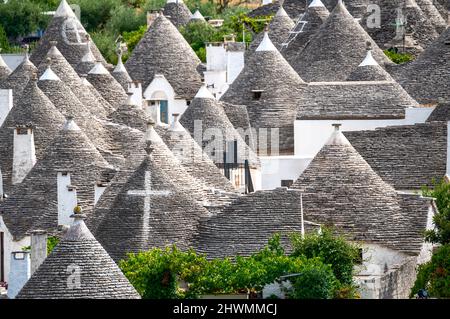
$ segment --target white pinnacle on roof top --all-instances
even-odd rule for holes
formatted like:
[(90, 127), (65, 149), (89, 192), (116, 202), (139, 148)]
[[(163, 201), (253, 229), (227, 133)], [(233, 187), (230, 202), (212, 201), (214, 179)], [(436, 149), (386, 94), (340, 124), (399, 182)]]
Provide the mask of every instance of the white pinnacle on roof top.
[(108, 70), (105, 68), (101, 62), (97, 62), (95, 66), (89, 72), (89, 74), (109, 74)]
[(0, 56), (0, 67), (5, 67), (9, 68), (5, 62), (1, 55)]
[(283, 6), (280, 6), (278, 11), (277, 12), (275, 16), (288, 16), (287, 12), (284, 10)]
[(62, 0), (60, 4), (55, 13), (54, 17), (75, 17), (76, 19), (76, 16), (69, 4), (68, 4), (66, 0)]
[(368, 50), (365, 58), (359, 65), (360, 67), (363, 66), (379, 65), (377, 61), (373, 58), (372, 51), (373, 50)]
[(351, 145), (347, 138), (344, 136), (340, 130), (340, 128), (341, 124), (333, 124), (333, 125), (335, 129), (333, 133), (327, 142), (326, 145)]
[(90, 42), (88, 42), (87, 44), (86, 42), (87, 49), (87, 53), (82, 57), (81, 62), (95, 62), (96, 60), (96, 59), (91, 50), (90, 46)]
[(72, 117), (67, 117), (67, 119), (65, 123), (64, 122), (63, 130), (66, 131), (81, 131), (81, 130), (77, 124), (74, 121)]
[(270, 39), (267, 31), (265, 31), (263, 39), (256, 50), (257, 51), (278, 51)]
[(325, 7), (321, 0), (313, 0), (309, 6), (310, 7)]
[(125, 67), (122, 61), (122, 59), (120, 55), (118, 61), (118, 62), (114, 70), (113, 69), (113, 73), (123, 73), (121, 72), (125, 73), (127, 72)]
[(167, 0), (166, 4), (167, 3), (183, 3), (183, 0)]
[(60, 79), (53, 71), (49, 65), (46, 70), (39, 79), (40, 81), (45, 80), (47, 80), (60, 81)]
[(191, 20), (201, 20), (205, 21), (205, 18), (204, 17), (198, 9), (197, 9), (193, 15), (191, 16)]
[(160, 144), (164, 144), (163, 140), (155, 130), (154, 127), (155, 124), (153, 123), (148, 123), (146, 132), (145, 133), (145, 141), (149, 141), (153, 143)]
[(215, 99), (215, 98), (212, 94), (207, 88), (206, 85), (203, 85), (199, 90), (195, 96), (194, 98), (202, 98)]
[(174, 120), (171, 125), (170, 124), (169, 130), (173, 132), (185, 132), (185, 129), (179, 121), (179, 114), (175, 114), (175, 113), (173, 114)]

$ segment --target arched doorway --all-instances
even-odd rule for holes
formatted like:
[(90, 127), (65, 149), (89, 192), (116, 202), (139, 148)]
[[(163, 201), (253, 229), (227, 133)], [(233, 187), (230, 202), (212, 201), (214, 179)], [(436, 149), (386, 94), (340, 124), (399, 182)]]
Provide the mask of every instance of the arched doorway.
[(169, 109), (168, 98), (164, 91), (155, 91), (151, 96), (150, 100), (149, 101), (151, 109), (153, 112), (152, 117), (156, 118), (157, 119), (163, 123), (169, 124)]

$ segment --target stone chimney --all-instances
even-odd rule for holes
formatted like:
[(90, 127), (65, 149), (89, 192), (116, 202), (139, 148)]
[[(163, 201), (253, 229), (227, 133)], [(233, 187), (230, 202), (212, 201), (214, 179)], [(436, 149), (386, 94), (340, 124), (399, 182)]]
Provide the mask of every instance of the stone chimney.
[(2, 125), (13, 106), (13, 97), (12, 90), (10, 89), (0, 89), (0, 126)]
[(142, 83), (139, 81), (133, 81), (128, 84), (128, 92), (131, 93), (132, 93), (132, 98), (133, 104), (139, 106), (139, 107), (143, 107), (143, 101), (142, 103), (143, 97), (142, 99), (143, 95)]
[(36, 162), (35, 148), (34, 139), (34, 134), (33, 129), (31, 125), (20, 125), (15, 128), (14, 132), (13, 145), (13, 156), (12, 179), (12, 185), (16, 184), (21, 183), (26, 176), (29, 172), (34, 166)]
[(31, 272), (31, 276), (35, 272), (46, 258), (47, 256), (47, 233), (42, 230), (36, 230), (31, 233)]
[(30, 258), (30, 252), (26, 251), (22, 251), (18, 252), (12, 252), (10, 263), (10, 270), (7, 295), (9, 299), (14, 299), (29, 279), (31, 275)]
[(58, 211), (58, 226), (67, 226), (72, 224), (72, 221), (70, 217), (74, 209), (77, 205), (77, 194), (76, 187), (71, 185), (71, 176), (70, 172), (66, 171), (57, 172), (57, 189)]
[(95, 184), (95, 192), (94, 205), (96, 205), (99, 200), (108, 186), (108, 183), (106, 182), (100, 181)]
[(173, 118), (173, 121), (169, 128), (170, 131), (177, 132), (184, 132), (185, 130), (184, 128), (179, 121), (179, 118), (180, 114), (178, 113), (174, 113), (172, 114)]

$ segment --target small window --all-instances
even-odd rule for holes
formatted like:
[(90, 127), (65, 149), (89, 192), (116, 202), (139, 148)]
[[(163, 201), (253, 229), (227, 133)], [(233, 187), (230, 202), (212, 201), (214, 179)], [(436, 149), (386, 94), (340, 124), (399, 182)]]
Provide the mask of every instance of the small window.
[(24, 127), (18, 127), (17, 130), (17, 135), (27, 135), (28, 133), (28, 128)]
[(294, 181), (292, 180), (282, 180), (281, 183), (281, 187), (289, 187), (287, 188), (291, 187)]
[(254, 91), (253, 92), (253, 100), (258, 100), (260, 99), (262, 95), (262, 91), (258, 91), (260, 90), (256, 91), (256, 90)]
[(357, 262), (355, 263), (359, 265), (363, 264), (363, 248), (359, 248), (358, 250), (358, 254), (357, 259), (355, 262)]

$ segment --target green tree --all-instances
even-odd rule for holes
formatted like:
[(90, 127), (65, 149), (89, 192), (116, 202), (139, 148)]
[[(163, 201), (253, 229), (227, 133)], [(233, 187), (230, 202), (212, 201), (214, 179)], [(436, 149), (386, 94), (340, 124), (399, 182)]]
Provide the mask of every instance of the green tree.
[(352, 285), (353, 281), (353, 277), (354, 265), (359, 261), (360, 255), (360, 247), (357, 245), (349, 242), (343, 237), (334, 233), (331, 229), (324, 228), (320, 234), (312, 234), (306, 235), (304, 239), (297, 234), (292, 235), (291, 240), (293, 248), (292, 256), (303, 256), (310, 258), (319, 257), (326, 264), (331, 265), (334, 273), (339, 282), (344, 285)]
[(91, 35), (92, 40), (96, 45), (102, 54), (109, 63), (116, 64), (118, 60), (117, 61), (117, 56), (115, 50), (116, 48), (115, 41), (117, 37), (113, 34), (107, 31), (102, 30), (98, 32), (92, 32)]
[(3, 27), (6, 33), (11, 40), (15, 41), (20, 37), (26, 36), (33, 32), (37, 31), (38, 29), (45, 28), (48, 22), (48, 17), (42, 14), (43, 8), (40, 4), (31, 2), (30, 0), (10, 0), (5, 3), (0, 3), (0, 23)]
[(81, 21), (84, 26), (88, 32), (94, 31), (98, 32), (105, 27), (106, 24), (112, 16), (114, 10), (122, 5), (121, 0), (94, 0), (96, 1), (88, 0), (71, 0), (70, 3), (73, 4), (77, 4), (80, 6), (81, 14)]
[(423, 196), (432, 197), (436, 199), (436, 204), (438, 211), (434, 216), (433, 221), (436, 227), (432, 230), (428, 230), (425, 234), (425, 237), (428, 242), (435, 243), (446, 244), (450, 244), (450, 184), (444, 178), (438, 182), (433, 181), (433, 188), (424, 187), (422, 191)]
[(0, 47), (3, 53), (9, 50), (10, 46), (8, 39), (8, 38), (4, 29), (2, 25), (0, 23)]
[(429, 262), (419, 266), (418, 275), (415, 284), (411, 291), (410, 297), (414, 297), (420, 289), (426, 289), (431, 297), (442, 298), (450, 298), (450, 245), (447, 244), (440, 247), (436, 250)]
[(121, 34), (125, 32), (130, 32), (138, 29), (142, 26), (146, 25), (146, 15), (143, 13), (133, 8), (129, 7), (122, 6), (118, 6), (112, 10), (111, 18), (107, 22), (104, 28), (111, 33), (117, 35)]

